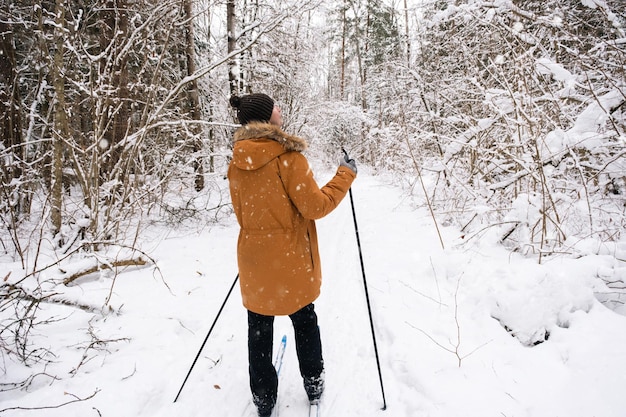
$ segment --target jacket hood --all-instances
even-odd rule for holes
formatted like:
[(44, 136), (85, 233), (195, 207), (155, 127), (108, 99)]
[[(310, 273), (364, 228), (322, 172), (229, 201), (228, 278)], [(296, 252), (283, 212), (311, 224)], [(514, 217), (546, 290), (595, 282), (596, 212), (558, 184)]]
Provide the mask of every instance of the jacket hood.
[(234, 135), (233, 163), (237, 168), (245, 170), (255, 170), (264, 166), (272, 160), (280, 155), (290, 151), (302, 152), (307, 148), (308, 144), (304, 139), (285, 133), (280, 127), (268, 123), (258, 122), (252, 122), (237, 129)]

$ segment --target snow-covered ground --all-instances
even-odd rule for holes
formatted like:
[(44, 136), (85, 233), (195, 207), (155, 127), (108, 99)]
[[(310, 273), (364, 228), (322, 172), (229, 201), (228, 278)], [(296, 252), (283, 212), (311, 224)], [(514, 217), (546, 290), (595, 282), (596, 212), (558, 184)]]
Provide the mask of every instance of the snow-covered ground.
[[(382, 403), (349, 197), (335, 212), (318, 222), (324, 278), (322, 295), (316, 304), (322, 333), (327, 379), (323, 408), (324, 417), (408, 416), (457, 417), (623, 417), (626, 413), (626, 318), (602, 305), (593, 294), (606, 290), (598, 277), (611, 270), (624, 279), (624, 265), (617, 265), (616, 257), (586, 253), (577, 260), (568, 257), (546, 258), (540, 266), (535, 258), (524, 258), (484, 239), (463, 243), (459, 230), (440, 228), (446, 248), (442, 249), (429, 211), (410, 207), (402, 192), (381, 178), (361, 173), (352, 188), (382, 368), (387, 411), (381, 411)], [(104, 315), (58, 305), (45, 305), (38, 318), (53, 317), (59, 321), (36, 328), (32, 341), (57, 353), (49, 365), (25, 368), (6, 355), (2, 358), (2, 384), (21, 381), (37, 373), (27, 389), (0, 392), (0, 415), (14, 416), (199, 417), (255, 417), (247, 384), (246, 316), (237, 290), (230, 298), (177, 403), (172, 402), (236, 274), (235, 247), (238, 229), (234, 218), (217, 226), (143, 235), (141, 246), (159, 266), (129, 269), (117, 275), (108, 313)], [(287, 351), (279, 385), (279, 416), (288, 417), (306, 416), (306, 400), (299, 378), (289, 319), (282, 317), (275, 320), (276, 345), (284, 333), (288, 335)], [(97, 307), (103, 305), (111, 290), (111, 277), (95, 275), (77, 280), (66, 296)], [(18, 264), (0, 264), (0, 278), (13, 269), (10, 280), (19, 278)], [(626, 259), (626, 241), (614, 247), (619, 259)], [(50, 279), (57, 273), (52, 269), (45, 272)], [(93, 396), (58, 408), (54, 406)], [(320, 184), (330, 176), (318, 175)]]

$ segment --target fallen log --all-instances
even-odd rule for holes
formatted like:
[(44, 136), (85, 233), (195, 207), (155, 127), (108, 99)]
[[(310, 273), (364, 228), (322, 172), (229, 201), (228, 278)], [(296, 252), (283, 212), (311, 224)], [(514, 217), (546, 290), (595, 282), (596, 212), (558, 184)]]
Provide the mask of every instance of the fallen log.
[(126, 259), (112, 261), (105, 263), (100, 263), (96, 265), (76, 271), (72, 272), (72, 274), (67, 277), (63, 279), (63, 284), (67, 285), (79, 278), (102, 270), (128, 266), (144, 266), (149, 262), (141, 256), (136, 258)]

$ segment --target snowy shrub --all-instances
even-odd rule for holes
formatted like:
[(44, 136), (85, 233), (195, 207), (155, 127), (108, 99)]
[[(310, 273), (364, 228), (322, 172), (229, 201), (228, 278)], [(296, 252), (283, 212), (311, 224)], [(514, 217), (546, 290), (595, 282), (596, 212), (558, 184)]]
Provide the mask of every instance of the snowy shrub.
[[(626, 55), (623, 48), (623, 21), (610, 11), (609, 2), (593, 6), (572, 0), (555, 0), (547, 2), (523, 2), (494, 4), (476, 0), (427, 13), (426, 20), (429, 24), (424, 35), (425, 43), (415, 71), (422, 82), (423, 106), (414, 119), (440, 146), (439, 152), (420, 155), (425, 166), (444, 167), (431, 170), (436, 179), (431, 181), (432, 201), (440, 213), (453, 213), (452, 218), (470, 235), (484, 232), (489, 225), (496, 226), (500, 242), (513, 249), (540, 258), (550, 254), (575, 251), (565, 243), (573, 235), (581, 237), (591, 236), (602, 241), (621, 241), (626, 223), (623, 207), (626, 197), (621, 187), (626, 170), (624, 153), (626, 86), (622, 63)], [(579, 27), (580, 21), (593, 21), (594, 27)], [(417, 139), (412, 138), (414, 146), (420, 150)]]
[(372, 121), (367, 116), (360, 107), (347, 105), (341, 102), (329, 102), (323, 104), (316, 111), (316, 115), (319, 119), (324, 121), (323, 124), (315, 124), (315, 126), (305, 125), (303, 133), (310, 138), (311, 144), (323, 154), (335, 158), (340, 155), (343, 147), (355, 157), (361, 159), (365, 152), (364, 139), (364, 135), (367, 128), (371, 126)]

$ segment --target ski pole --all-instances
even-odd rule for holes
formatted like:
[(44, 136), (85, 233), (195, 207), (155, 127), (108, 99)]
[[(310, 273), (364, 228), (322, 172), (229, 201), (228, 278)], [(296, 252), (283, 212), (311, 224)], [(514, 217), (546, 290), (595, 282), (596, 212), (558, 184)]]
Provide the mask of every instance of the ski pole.
[[(386, 401), (379, 357), (376, 339), (372, 313), (370, 302), (369, 294), (365, 271), (361, 247), (358, 226), (356, 216), (352, 190), (350, 187), (349, 193), (355, 230), (360, 262), (368, 311), (371, 330), (377, 366), (381, 390), (383, 402), (382, 410), (386, 410), (387, 406)], [(346, 150), (342, 148), (344, 154), (346, 159), (350, 159)]]
[(218, 312), (216, 317), (211, 326), (209, 331), (204, 340), (190, 368), (174, 400), (174, 404), (177, 401), (182, 391), (184, 386), (188, 379), (202, 351), (217, 322), (239, 278), (239, 273), (237, 275), (224, 300)]

